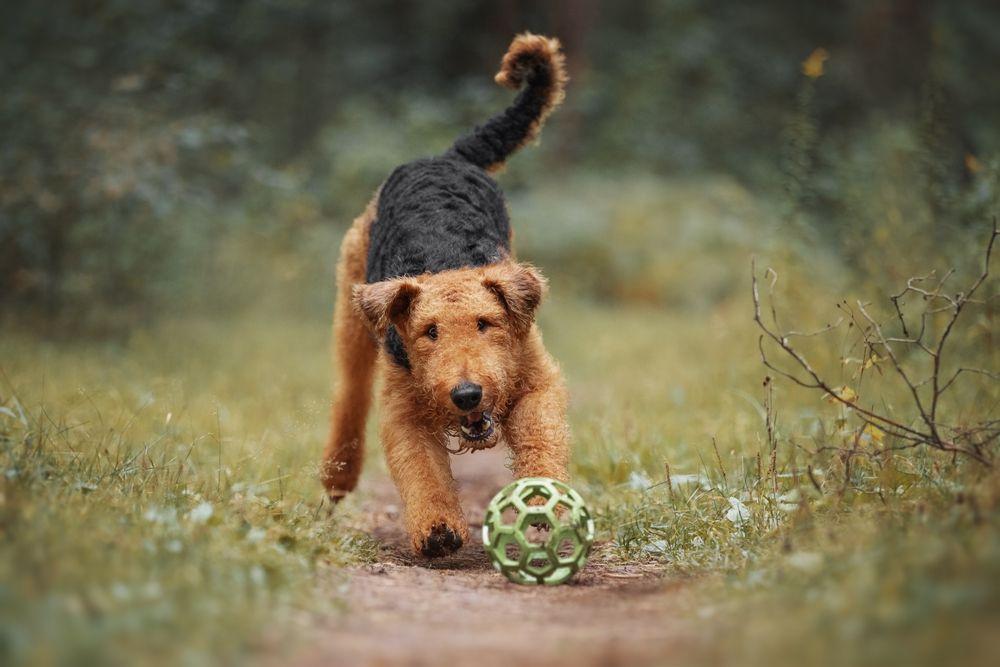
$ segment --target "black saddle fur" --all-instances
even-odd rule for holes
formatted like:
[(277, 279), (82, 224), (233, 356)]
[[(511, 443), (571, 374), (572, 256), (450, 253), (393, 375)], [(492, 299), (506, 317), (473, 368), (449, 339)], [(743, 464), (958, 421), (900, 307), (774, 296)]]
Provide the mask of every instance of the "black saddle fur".
[(410, 162), (393, 171), (380, 192), (376, 217), (372, 225), (365, 278), (369, 283), (405, 276), (413, 276), (458, 268), (480, 266), (499, 261), (510, 252), (510, 223), (502, 191), (497, 183), (480, 167), (456, 158), (438, 157)]
[[(502, 190), (486, 170), (499, 166), (525, 141), (544, 112), (555, 83), (555, 74), (549, 54), (528, 53), (523, 58), (525, 88), (520, 91), (512, 105), (457, 141), (443, 156), (418, 160), (402, 165), (392, 172), (380, 191), (375, 220), (371, 226), (365, 280), (370, 283), (401, 277), (490, 264), (501, 260), (510, 253), (510, 223)], [(407, 370), (410, 366), (403, 341), (395, 327), (389, 325), (384, 342), (385, 348), (395, 362)]]
[(365, 279), (370, 283), (389, 279), (497, 262), (510, 252), (510, 224), (502, 191), (486, 170), (501, 165), (528, 137), (544, 112), (557, 80), (550, 54), (526, 53), (522, 58), (524, 88), (519, 92), (512, 105), (459, 139), (443, 156), (410, 162), (394, 170), (381, 189), (375, 220), (372, 224)]

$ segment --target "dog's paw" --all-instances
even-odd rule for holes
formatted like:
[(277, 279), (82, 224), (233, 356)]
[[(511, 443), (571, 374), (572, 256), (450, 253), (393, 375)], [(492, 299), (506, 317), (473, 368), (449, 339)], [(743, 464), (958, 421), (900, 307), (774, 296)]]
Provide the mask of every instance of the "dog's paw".
[(327, 497), (331, 509), (337, 505), (348, 495), (349, 491), (330, 488), (332, 489), (327, 490)]
[(457, 551), (463, 545), (463, 539), (459, 531), (454, 530), (444, 522), (433, 525), (427, 533), (421, 537), (419, 547), (420, 553), (429, 558), (441, 557)]

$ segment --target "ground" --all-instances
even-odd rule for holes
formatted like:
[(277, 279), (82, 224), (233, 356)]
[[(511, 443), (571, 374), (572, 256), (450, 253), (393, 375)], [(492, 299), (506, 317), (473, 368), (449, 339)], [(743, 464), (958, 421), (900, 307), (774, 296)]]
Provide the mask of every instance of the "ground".
[(470, 519), (471, 541), (453, 556), (429, 561), (413, 553), (398, 521), (399, 496), (383, 473), (368, 481), (361, 529), (370, 531), (381, 543), (376, 563), (348, 569), (342, 589), (348, 611), (340, 617), (311, 619), (310, 639), (294, 661), (306, 665), (428, 665), (457, 664), (473, 655), (478, 665), (641, 665), (661, 663), (665, 654), (692, 639), (691, 620), (680, 615), (675, 590), (680, 584), (662, 576), (657, 565), (627, 564), (608, 557), (608, 544), (597, 544), (586, 568), (567, 585), (552, 587), (526, 587), (507, 582), (488, 562), (480, 540), (481, 519), (490, 497), (511, 479), (502, 448), (452, 457), (464, 507)]

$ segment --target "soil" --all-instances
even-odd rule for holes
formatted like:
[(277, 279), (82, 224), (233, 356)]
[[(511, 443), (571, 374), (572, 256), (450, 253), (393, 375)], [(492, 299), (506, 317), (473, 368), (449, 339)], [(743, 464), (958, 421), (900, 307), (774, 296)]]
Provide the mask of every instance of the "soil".
[(310, 619), (307, 640), (291, 662), (306, 665), (436, 666), (473, 664), (479, 667), (498, 665), (648, 665), (672, 662), (695, 640), (696, 620), (684, 611), (682, 583), (663, 578), (656, 565), (627, 565), (613, 560), (608, 545), (596, 544), (586, 568), (565, 585), (553, 587), (528, 587), (507, 582), (489, 563), (480, 541), (481, 517), (490, 498), (512, 478), (504, 463), (504, 453), (500, 449), (453, 456), (453, 465), (472, 535), (469, 543), (452, 556), (431, 560), (413, 554), (399, 521), (399, 497), (388, 478), (363, 479), (364, 527), (381, 545), (377, 564), (348, 569), (346, 581), (338, 576), (335, 592), (346, 600), (344, 614)]

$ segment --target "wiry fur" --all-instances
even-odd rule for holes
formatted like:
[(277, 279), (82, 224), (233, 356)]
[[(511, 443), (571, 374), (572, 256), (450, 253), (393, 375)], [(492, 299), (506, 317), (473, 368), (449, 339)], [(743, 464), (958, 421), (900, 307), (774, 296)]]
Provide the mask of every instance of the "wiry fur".
[(456, 155), (481, 168), (492, 172), (500, 169), (510, 154), (537, 137), (546, 118), (564, 100), (564, 91), (568, 78), (566, 74), (565, 61), (559, 40), (523, 32), (514, 39), (502, 61), (500, 70), (494, 78), (497, 83), (507, 88), (516, 89), (527, 84), (510, 107), (474, 130), (471, 134), (459, 139), (446, 155)]
[[(493, 423), (490, 437), (503, 439), (512, 451), (514, 475), (567, 478), (569, 432), (565, 420), (566, 392), (557, 366), (545, 350), (533, 318), (545, 290), (545, 281), (535, 268), (513, 261), (510, 244), (511, 232), (502, 192), (486, 171), (498, 168), (512, 151), (536, 136), (547, 114), (561, 101), (566, 78), (558, 41), (525, 33), (513, 40), (496, 81), (511, 87), (528, 84), (512, 106), (458, 142), (442, 157), (414, 161), (395, 170), (346, 235), (341, 248), (334, 328), (335, 355), (341, 376), (334, 395), (330, 435), (324, 455), (321, 478), (334, 501), (355, 488), (362, 463), (364, 432), (376, 362), (383, 376), (381, 437), (390, 471), (403, 500), (405, 525), (416, 550), (430, 557), (455, 551), (469, 535), (457, 497), (448, 459), (447, 439), (459, 421), (476, 416), (479, 424)], [(467, 381), (482, 387), (480, 406), (462, 411), (452, 399), (452, 390)]]

